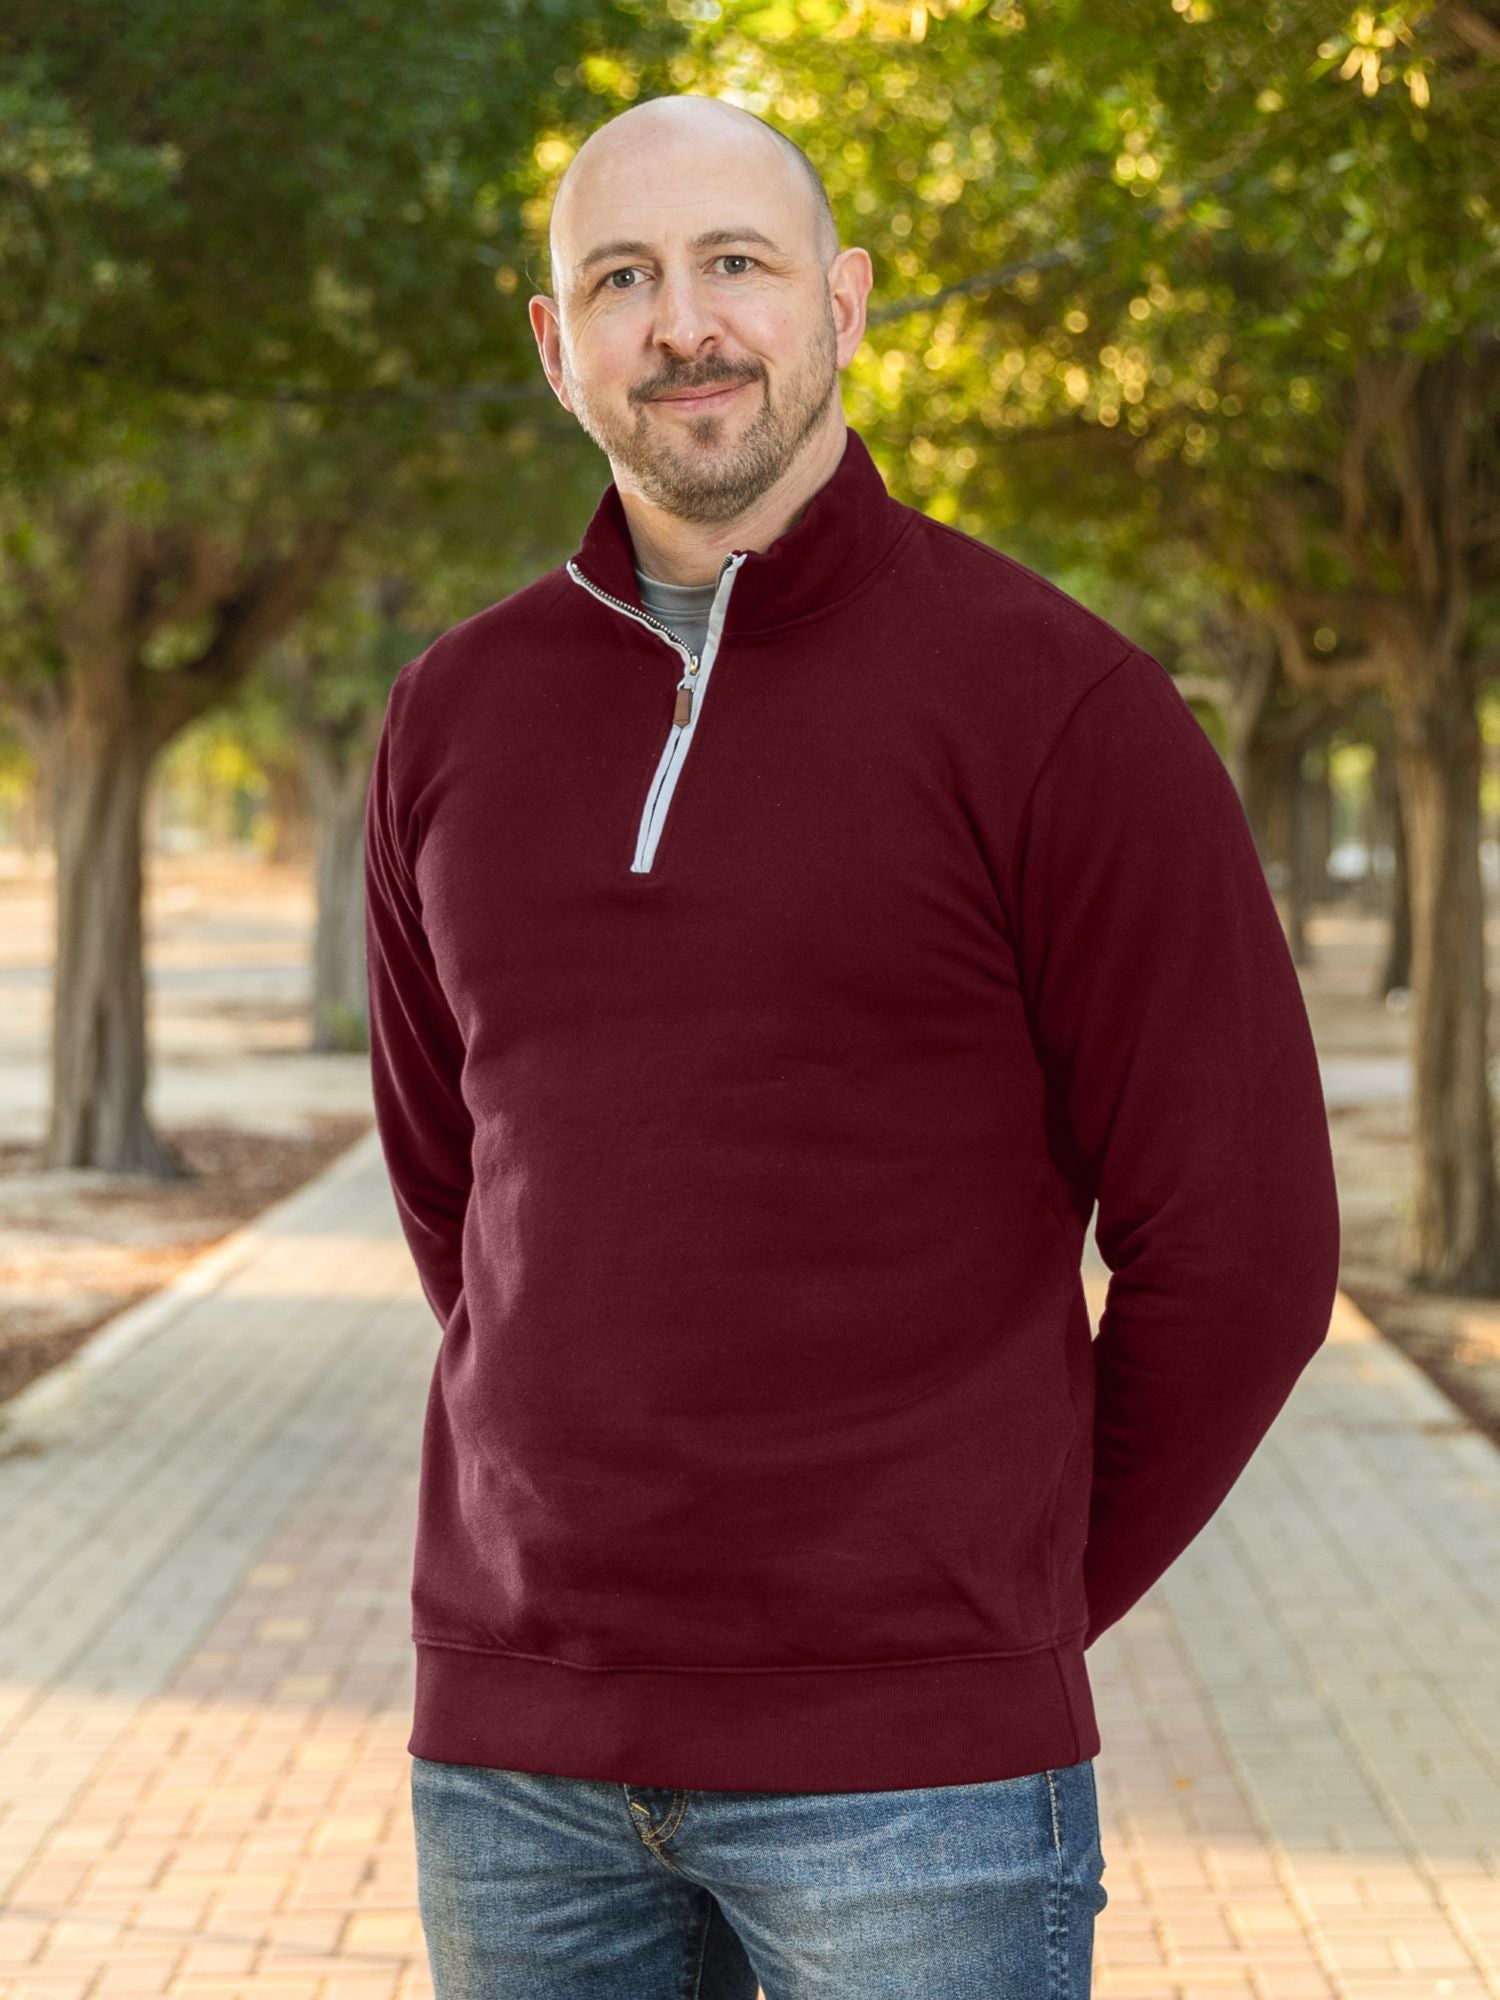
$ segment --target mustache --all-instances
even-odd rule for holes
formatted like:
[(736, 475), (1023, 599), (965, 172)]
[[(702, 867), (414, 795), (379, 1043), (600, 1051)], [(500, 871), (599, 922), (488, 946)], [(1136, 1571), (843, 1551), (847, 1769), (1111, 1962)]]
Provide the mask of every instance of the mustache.
[(759, 379), (760, 370), (749, 373), (720, 369), (707, 373), (699, 372), (676, 374), (661, 378), (648, 385), (632, 390), (632, 400), (649, 400), (660, 395), (680, 393), (717, 386), (727, 386)]

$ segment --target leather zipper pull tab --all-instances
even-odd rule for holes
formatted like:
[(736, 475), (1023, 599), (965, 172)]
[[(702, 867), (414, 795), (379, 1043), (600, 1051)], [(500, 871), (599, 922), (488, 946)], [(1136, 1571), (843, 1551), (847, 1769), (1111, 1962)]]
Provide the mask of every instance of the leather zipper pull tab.
[(692, 718), (693, 684), (686, 680), (677, 686), (673, 722), (676, 727), (685, 727)]

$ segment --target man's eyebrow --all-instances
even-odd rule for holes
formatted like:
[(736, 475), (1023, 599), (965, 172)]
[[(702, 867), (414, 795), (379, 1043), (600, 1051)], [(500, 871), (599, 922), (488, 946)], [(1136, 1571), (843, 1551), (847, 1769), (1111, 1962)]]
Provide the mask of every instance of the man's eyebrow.
[[(753, 242), (760, 244), (780, 255), (779, 246), (761, 231), (749, 226), (737, 227), (721, 227), (703, 232), (691, 239), (690, 247), (696, 250), (726, 243)], [(654, 246), (639, 239), (621, 239), (597, 246), (579, 261), (576, 267), (580, 274), (599, 262), (622, 256), (654, 255)]]

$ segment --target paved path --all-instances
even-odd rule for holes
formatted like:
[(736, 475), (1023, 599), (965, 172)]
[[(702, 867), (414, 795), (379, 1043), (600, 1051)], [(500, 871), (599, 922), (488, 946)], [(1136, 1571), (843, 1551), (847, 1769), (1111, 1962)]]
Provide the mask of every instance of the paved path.
[[(0, 2000), (165, 1995), (226, 2000), (420, 2000), (431, 1992), (415, 1902), (406, 1752), (411, 1682), (407, 1592), (421, 1415), (438, 1335), (399, 1236), (373, 1133), (317, 1182), (214, 1252), (174, 1289), (135, 1308), (0, 1414)], [(1495, 1560), (1500, 1461), (1416, 1370), (1342, 1300), (1330, 1340), (1230, 1500), (1165, 1581), (1089, 1653), (1106, 1745), (1098, 1762), (1110, 1902), (1098, 1925), (1096, 1993), (1150, 2000), (1387, 2000), (1387, 1996), (1500, 1996), (1500, 1577)]]

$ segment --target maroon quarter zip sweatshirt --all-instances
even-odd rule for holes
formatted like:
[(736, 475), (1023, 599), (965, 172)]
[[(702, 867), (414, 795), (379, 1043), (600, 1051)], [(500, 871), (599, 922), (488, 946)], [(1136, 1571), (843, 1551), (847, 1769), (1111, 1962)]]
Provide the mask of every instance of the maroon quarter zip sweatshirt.
[[(425, 1416), (413, 1582), (416, 1699), (410, 1753), (437, 1760), (671, 1787), (787, 1791), (888, 1789), (997, 1780), (1090, 1758), (1100, 1746), (1084, 1650), (1138, 1600), (1218, 1509), (1329, 1328), (1340, 1234), (1325, 1104), (1300, 987), (1236, 789), (1167, 671), (1123, 634), (1023, 565), (895, 500), (854, 431), (834, 472), (775, 542), (726, 556), (701, 656), (643, 609), (621, 496), (608, 486), (573, 559), (442, 634), (393, 683), (365, 821), (373, 1103), (398, 1214), (440, 1332)], [(1079, 1267), (1092, 1208), (1111, 1282), (1093, 1340)]]

